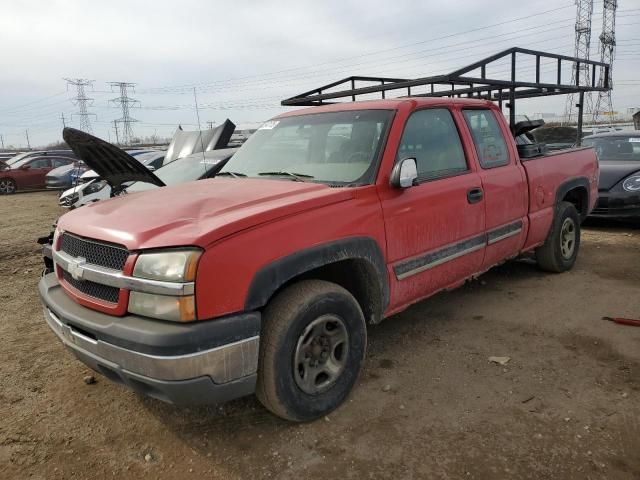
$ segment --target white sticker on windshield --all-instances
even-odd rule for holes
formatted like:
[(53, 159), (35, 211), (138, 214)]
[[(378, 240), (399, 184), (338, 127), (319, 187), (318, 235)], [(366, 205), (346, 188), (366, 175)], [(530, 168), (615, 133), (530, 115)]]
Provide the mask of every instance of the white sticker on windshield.
[(262, 124), (258, 129), (259, 130), (269, 130), (275, 128), (279, 123), (279, 121), (275, 120), (271, 120), (273, 121), (268, 121)]
[(629, 137), (629, 142), (639, 142), (640, 144), (640, 137)]

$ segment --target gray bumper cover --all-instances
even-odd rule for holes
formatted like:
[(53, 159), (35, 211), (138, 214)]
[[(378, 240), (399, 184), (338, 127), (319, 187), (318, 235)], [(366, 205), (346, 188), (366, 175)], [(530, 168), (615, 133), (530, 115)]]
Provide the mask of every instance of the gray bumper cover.
[[(219, 403), (252, 393), (255, 389), (259, 341), (259, 315), (249, 314), (193, 324), (194, 332), (189, 334), (189, 324), (170, 325), (165, 322), (132, 316), (114, 317), (90, 310), (75, 303), (63, 292), (54, 275), (46, 275), (40, 281), (39, 288), (43, 303), (45, 320), (64, 345), (88, 366), (116, 382), (122, 383), (139, 392), (164, 401), (177, 404)], [(220, 345), (220, 338), (207, 339), (198, 334), (205, 333), (224, 337), (224, 343)], [(190, 337), (193, 341), (193, 351), (185, 351)], [(238, 326), (236, 335), (229, 334), (235, 322)], [(202, 329), (202, 323), (208, 323), (206, 331)], [(150, 340), (142, 346), (139, 341)]]

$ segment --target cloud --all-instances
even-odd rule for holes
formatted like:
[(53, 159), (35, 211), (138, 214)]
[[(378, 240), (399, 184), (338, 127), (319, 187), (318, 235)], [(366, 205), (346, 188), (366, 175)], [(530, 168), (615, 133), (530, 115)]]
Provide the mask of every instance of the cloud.
[[(117, 108), (109, 107), (109, 81), (137, 82), (136, 92), (130, 95), (140, 100), (142, 108), (132, 113), (140, 122), (134, 126), (134, 133), (170, 135), (177, 123), (196, 125), (192, 85), (196, 86), (202, 121), (222, 121), (227, 116), (240, 125), (251, 125), (283, 111), (278, 102), (284, 98), (352, 74), (417, 77), (454, 68), (513, 45), (572, 54), (574, 2), (552, 3), (541, 1), (519, 5), (491, 0), (476, 2), (453, 0), (447, 2), (330, 0), (322, 2), (272, 0), (268, 2), (183, 0), (84, 2), (68, 0), (42, 1), (29, 0), (5, 4), (0, 21), (0, 40), (5, 68), (0, 79), (0, 130), (11, 143), (24, 143), (24, 129), (29, 127), (34, 144), (43, 144), (60, 138), (62, 112), (73, 124), (75, 107), (69, 99), (63, 76), (95, 79), (91, 111), (97, 115), (93, 131), (107, 139), (112, 120), (121, 117)], [(620, 25), (618, 32), (620, 59), (616, 64), (616, 78), (632, 78), (638, 59), (632, 55), (633, 43), (625, 48), (625, 38), (632, 39), (633, 25)], [(613, 93), (619, 110), (634, 102), (640, 88), (626, 85)], [(560, 97), (532, 102), (529, 112), (563, 111), (565, 101)], [(594, 30), (598, 30), (600, 19), (594, 16)]]

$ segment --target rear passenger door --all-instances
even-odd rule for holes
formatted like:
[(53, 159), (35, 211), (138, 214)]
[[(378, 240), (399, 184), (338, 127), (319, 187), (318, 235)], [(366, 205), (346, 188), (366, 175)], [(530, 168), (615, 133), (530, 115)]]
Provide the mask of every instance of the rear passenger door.
[(458, 128), (465, 128), (457, 124), (451, 112), (446, 108), (430, 108), (413, 112), (406, 123), (395, 162), (408, 158), (416, 158), (419, 178), (415, 186), (404, 189), (381, 189), (381, 197), (387, 241), (387, 254), (392, 267), (393, 308), (415, 301), (464, 279), (480, 269), (484, 254), (484, 208), (482, 198), (473, 195), (482, 189), (480, 177), (474, 170), (461, 141)]
[(51, 160), (48, 158), (38, 158), (28, 162), (29, 168), (26, 172), (24, 186), (28, 188), (44, 188), (45, 183), (44, 180), (46, 175), (51, 169)]
[(472, 137), (479, 166), (479, 173), (482, 184), (486, 219), (487, 247), (482, 269), (488, 268), (503, 260), (519, 253), (525, 240), (528, 205), (528, 186), (525, 173), (513, 148), (513, 142), (505, 141), (506, 135), (511, 135), (504, 122), (499, 122), (495, 111), (488, 109), (463, 109), (463, 115)]

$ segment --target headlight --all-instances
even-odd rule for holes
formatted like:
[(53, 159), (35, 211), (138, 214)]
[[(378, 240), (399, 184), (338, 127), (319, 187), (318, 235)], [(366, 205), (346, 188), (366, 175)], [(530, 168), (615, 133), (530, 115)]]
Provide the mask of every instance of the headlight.
[(171, 250), (154, 253), (144, 253), (139, 255), (134, 268), (133, 275), (135, 277), (172, 282), (189, 282), (195, 280), (197, 262), (201, 254), (201, 250), (191, 249), (183, 250)]
[(633, 175), (624, 180), (623, 184), (622, 186), (625, 191), (632, 192), (640, 192), (640, 175)]
[[(183, 249), (139, 254), (133, 272), (134, 277), (171, 282), (191, 282), (195, 280), (198, 260), (202, 252), (196, 249)], [(184, 322), (196, 320), (195, 295), (181, 296), (162, 295), (131, 291), (129, 298), (128, 311), (137, 314), (149, 317), (173, 321)]]
[(128, 308), (129, 312), (149, 317), (180, 322), (188, 322), (196, 319), (195, 310), (195, 299), (193, 295), (187, 296), (170, 296), (150, 294), (134, 291), (130, 291), (129, 302)]

